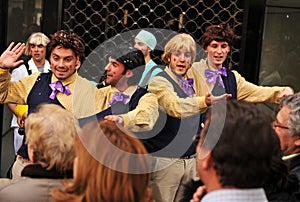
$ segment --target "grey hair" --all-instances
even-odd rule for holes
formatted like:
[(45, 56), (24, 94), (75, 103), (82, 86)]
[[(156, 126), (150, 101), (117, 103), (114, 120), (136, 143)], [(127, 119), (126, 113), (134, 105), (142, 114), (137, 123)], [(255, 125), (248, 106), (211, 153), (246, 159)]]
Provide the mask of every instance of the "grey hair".
[(290, 132), (292, 136), (296, 135), (300, 135), (300, 92), (291, 95), (284, 97), (280, 104), (280, 106), (281, 108), (285, 106), (291, 109), (290, 115), (289, 116), (288, 125)]

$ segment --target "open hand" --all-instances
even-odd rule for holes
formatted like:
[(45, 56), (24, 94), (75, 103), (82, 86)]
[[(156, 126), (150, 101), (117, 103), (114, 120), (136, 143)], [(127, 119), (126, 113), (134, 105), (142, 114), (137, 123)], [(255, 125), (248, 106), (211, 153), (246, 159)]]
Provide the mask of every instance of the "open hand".
[(286, 96), (294, 94), (294, 90), (290, 87), (286, 87), (282, 93), (281, 91), (281, 95), (280, 93), (279, 98), (282, 98)]
[(122, 117), (115, 115), (107, 115), (109, 116), (105, 116), (104, 119), (105, 120), (112, 121), (116, 122), (116, 123), (121, 125), (124, 126), (124, 121)]
[(208, 106), (209, 106), (218, 102), (222, 100), (231, 98), (233, 96), (230, 94), (226, 94), (228, 93), (218, 96), (214, 96), (210, 93), (207, 93), (205, 97), (205, 101), (207, 105)]
[(3, 68), (13, 68), (18, 66), (22, 64), (23, 62), (23, 60), (19, 60), (18, 62), (18, 58), (22, 55), (25, 50), (26, 47), (24, 43), (19, 43), (14, 46), (14, 42), (11, 42), (7, 49), (4, 51), (0, 57), (0, 67)]

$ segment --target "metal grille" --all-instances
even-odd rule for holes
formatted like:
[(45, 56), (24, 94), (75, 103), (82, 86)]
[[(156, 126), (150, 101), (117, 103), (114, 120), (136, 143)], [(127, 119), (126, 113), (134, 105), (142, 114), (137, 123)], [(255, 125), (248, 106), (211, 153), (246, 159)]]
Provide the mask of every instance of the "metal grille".
[[(91, 80), (97, 81), (104, 70), (105, 64), (107, 60), (105, 52), (108, 43), (102, 44), (110, 39), (117, 36), (122, 33), (128, 33), (125, 37), (121, 37), (123, 41), (126, 40), (132, 44), (132, 40), (139, 29), (150, 28), (156, 28), (151, 30), (158, 40), (157, 47), (153, 54), (154, 60), (161, 65), (160, 56), (166, 42), (174, 32), (185, 32), (191, 34), (198, 43), (206, 27), (212, 24), (218, 24), (222, 22), (228, 22), (238, 36), (242, 36), (242, 26), (244, 10), (243, 8), (244, 4), (244, 0), (145, 0), (134, 0), (129, 1), (119, 0), (66, 0), (64, 3), (64, 17), (63, 28), (75, 32), (83, 39), (86, 44), (86, 57), (84, 63), (84, 67), (80, 69), (80, 74)], [(233, 68), (238, 65), (240, 54), (240, 47), (234, 47), (231, 51), (226, 63), (226, 67)], [(203, 57), (203, 50), (197, 46), (198, 53), (197, 60)], [(169, 33), (167, 37), (165, 33)], [(164, 31), (169, 29), (169, 32)]]

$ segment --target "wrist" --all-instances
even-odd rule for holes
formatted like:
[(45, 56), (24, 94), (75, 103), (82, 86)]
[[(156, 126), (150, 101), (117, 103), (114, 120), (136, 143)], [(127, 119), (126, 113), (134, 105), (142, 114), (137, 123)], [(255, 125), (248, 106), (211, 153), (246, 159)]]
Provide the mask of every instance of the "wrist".
[(10, 68), (6, 68), (0, 67), (0, 73), (3, 73), (8, 71), (9, 69)]

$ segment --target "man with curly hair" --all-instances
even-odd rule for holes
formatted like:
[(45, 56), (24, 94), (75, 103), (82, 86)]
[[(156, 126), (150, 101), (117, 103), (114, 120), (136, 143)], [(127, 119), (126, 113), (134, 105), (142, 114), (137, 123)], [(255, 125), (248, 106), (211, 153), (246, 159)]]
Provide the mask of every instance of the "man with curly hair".
[[(11, 83), (10, 79), (11, 75), (9, 71), (10, 65), (5, 64), (6, 61), (0, 59), (0, 103), (7, 103), (28, 104), (28, 114), (29, 114), (35, 110), (40, 103), (50, 103), (59, 105), (71, 112), (78, 118), (86, 117), (99, 112), (103, 109), (102, 103), (104, 98), (101, 93), (97, 92), (97, 88), (89, 81), (78, 75), (78, 71), (81, 65), (81, 59), (84, 55), (85, 50), (85, 46), (83, 42), (77, 34), (65, 30), (61, 30), (53, 34), (47, 47), (47, 51), (49, 52), (49, 60), (51, 64), (51, 72), (47, 73), (36, 72), (20, 80)], [(25, 135), (22, 146), (17, 153), (16, 160), (12, 169), (13, 178), (20, 176), (21, 170), (30, 162), (28, 158), (27, 146), (25, 143), (26, 135)], [(27, 110), (16, 109), (20, 118)]]

